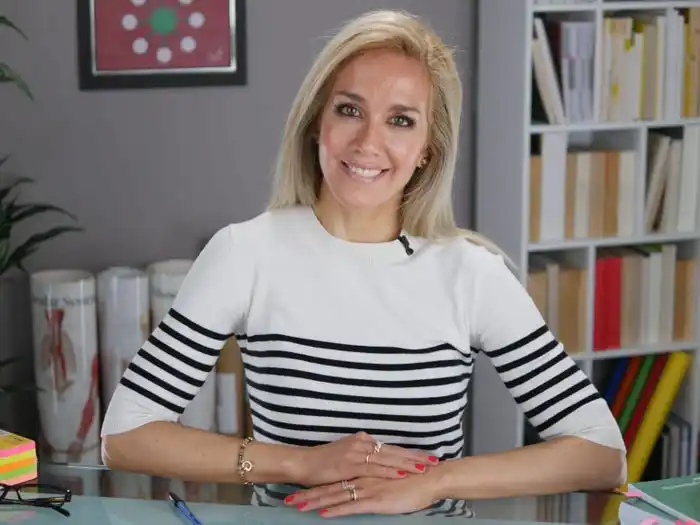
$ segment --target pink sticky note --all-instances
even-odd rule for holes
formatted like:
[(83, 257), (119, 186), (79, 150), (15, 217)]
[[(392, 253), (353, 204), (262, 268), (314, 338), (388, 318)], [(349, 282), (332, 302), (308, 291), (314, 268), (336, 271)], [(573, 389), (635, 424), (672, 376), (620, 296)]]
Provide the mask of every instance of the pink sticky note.
[(635, 498), (640, 498), (642, 497), (642, 493), (638, 491), (626, 491), (628, 492), (623, 492), (624, 495), (628, 497)]
[(646, 518), (648, 519), (644, 520), (639, 524), (642, 525), (656, 525), (658, 522), (658, 520), (654, 518)]

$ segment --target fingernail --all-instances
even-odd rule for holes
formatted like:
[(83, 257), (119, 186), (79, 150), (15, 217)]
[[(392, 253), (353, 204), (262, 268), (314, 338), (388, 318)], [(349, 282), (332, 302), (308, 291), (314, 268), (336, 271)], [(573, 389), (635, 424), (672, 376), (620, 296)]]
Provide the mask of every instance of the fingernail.
[(307, 506), (308, 502), (303, 502), (296, 505), (297, 509), (301, 510), (302, 509)]
[(328, 509), (322, 509), (318, 511), (318, 513), (319, 515), (323, 515), (328, 512)]
[(294, 495), (290, 495), (286, 497), (284, 501), (287, 503), (292, 502), (294, 498)]
[(408, 473), (406, 471), (400, 470), (402, 471), (397, 471), (397, 474), (400, 476), (404, 476)]
[(419, 471), (423, 471), (425, 467), (425, 465), (421, 464), (416, 464), (415, 466)]
[(437, 457), (435, 456), (429, 456), (429, 460), (432, 462), (437, 463), (439, 461)]

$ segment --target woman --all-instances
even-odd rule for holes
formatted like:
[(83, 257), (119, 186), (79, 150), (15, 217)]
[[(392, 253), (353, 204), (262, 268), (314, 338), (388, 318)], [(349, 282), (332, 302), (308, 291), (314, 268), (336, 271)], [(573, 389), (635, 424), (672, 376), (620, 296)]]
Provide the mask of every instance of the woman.
[[(435, 34), (416, 18), (402, 12), (383, 11), (366, 14), (345, 25), (321, 52), (298, 93), (285, 128), (271, 204), (265, 214), (218, 230), (198, 257), (170, 311), (136, 355), (112, 399), (104, 423), (104, 461), (109, 467), (189, 480), (256, 484), (256, 504), (284, 504), (330, 517), (344, 514), (425, 512), (470, 515), (465, 500), (616, 487), (625, 480), (625, 448), (618, 428), (604, 401), (547, 328), (538, 311), (497, 250), (475, 234), (455, 227), (450, 202), (458, 140), (462, 92), (451, 54)], [(545, 442), (513, 451), (463, 458), (462, 425), (467, 389), (478, 350), (486, 354)], [(242, 349), (255, 435), (243, 440), (184, 427), (175, 422), (209, 375), (222, 345), (234, 333)]]

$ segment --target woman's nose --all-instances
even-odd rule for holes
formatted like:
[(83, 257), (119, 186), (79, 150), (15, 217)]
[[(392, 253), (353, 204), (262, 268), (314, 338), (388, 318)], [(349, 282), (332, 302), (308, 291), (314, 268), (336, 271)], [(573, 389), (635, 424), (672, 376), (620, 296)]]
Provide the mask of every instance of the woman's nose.
[(382, 125), (370, 121), (366, 121), (359, 131), (357, 139), (357, 145), (360, 150), (366, 152), (378, 152), (381, 148), (384, 139)]

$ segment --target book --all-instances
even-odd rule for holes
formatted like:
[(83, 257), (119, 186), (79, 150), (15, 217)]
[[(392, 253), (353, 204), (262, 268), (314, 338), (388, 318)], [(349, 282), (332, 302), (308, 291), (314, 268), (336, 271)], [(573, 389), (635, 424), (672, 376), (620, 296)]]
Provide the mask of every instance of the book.
[[(627, 476), (629, 488), (632, 484), (643, 485), (639, 483), (646, 468), (653, 449), (661, 434), (681, 383), (693, 359), (688, 352), (676, 351), (669, 354), (658, 382), (649, 402), (643, 418), (637, 430), (632, 446), (628, 448), (627, 457), (628, 471)], [(617, 498), (610, 498), (602, 516), (602, 522), (614, 522), (618, 517), (620, 504)]]
[(635, 498), (620, 503), (619, 518), (620, 525), (639, 525), (651, 519), (655, 525), (676, 525), (677, 518), (657, 508), (642, 500)]
[(35, 479), (37, 476), (37, 463), (36, 446), (34, 441), (28, 438), (0, 429), (0, 482), (9, 485), (15, 485)]
[(694, 475), (629, 484), (628, 492), (630, 496), (636, 497), (658, 509), (690, 524), (700, 525), (700, 474)]

